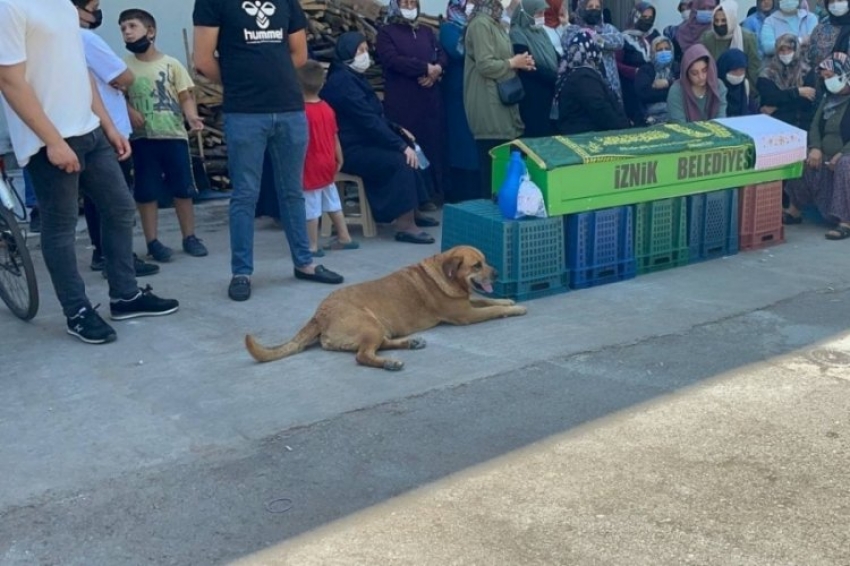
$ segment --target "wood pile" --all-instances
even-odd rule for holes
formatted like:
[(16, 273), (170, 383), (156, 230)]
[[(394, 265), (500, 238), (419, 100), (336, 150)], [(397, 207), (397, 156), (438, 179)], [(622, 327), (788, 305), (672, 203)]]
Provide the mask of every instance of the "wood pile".
[[(307, 39), (311, 50), (318, 60), (328, 64), (333, 58), (337, 37), (348, 31), (361, 31), (372, 47), (387, 8), (375, 0), (299, 0), (307, 18)], [(224, 135), (222, 106), (223, 94), (221, 85), (212, 83), (193, 72), (193, 79), (196, 85), (195, 96), (200, 116), (205, 124), (205, 130), (190, 139), (191, 153), (202, 160), (212, 189), (229, 191), (232, 187), (227, 172), (227, 149)], [(382, 70), (376, 62), (366, 73), (366, 77), (379, 95), (382, 99), (384, 84)], [(419, 22), (436, 30), (440, 22), (439, 18), (422, 14)], [(192, 69), (187, 30), (183, 29), (186, 50), (187, 68)]]

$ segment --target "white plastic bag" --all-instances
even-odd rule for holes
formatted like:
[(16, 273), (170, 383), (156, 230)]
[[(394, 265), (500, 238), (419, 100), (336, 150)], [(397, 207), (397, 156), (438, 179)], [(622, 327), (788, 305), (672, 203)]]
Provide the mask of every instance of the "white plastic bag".
[(541, 190), (526, 173), (521, 179), (518, 193), (516, 218), (530, 217), (547, 218), (547, 213), (545, 203)]

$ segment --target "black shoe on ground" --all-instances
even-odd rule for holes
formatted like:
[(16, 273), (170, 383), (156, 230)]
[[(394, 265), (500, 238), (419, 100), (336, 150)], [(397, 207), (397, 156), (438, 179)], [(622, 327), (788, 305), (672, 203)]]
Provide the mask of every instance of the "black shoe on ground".
[(90, 267), (92, 271), (105, 271), (105, 262), (104, 258), (99, 250), (93, 250), (91, 262)]
[[(134, 269), (136, 278), (153, 275), (159, 273), (160, 267), (156, 264), (144, 262), (134, 252), (133, 256), (134, 260)], [(105, 267), (102, 272), (103, 279), (107, 279), (107, 274)]]
[(109, 324), (104, 321), (96, 311), (97, 306), (93, 307), (83, 307), (76, 315), (67, 318), (67, 333), (78, 338), (82, 341), (91, 344), (101, 344), (115, 341), (117, 336), (114, 330)]
[(194, 257), (203, 257), (208, 255), (208, 251), (200, 239), (198, 239), (195, 235), (191, 235), (183, 240), (182, 244), (184, 252)]
[(173, 253), (173, 250), (163, 244), (157, 239), (147, 243), (148, 255), (157, 262), (164, 263), (171, 261)]
[(31, 209), (30, 214), (29, 224), (28, 231), (32, 233), (41, 233), (41, 220), (39, 208), (36, 206)]
[(238, 301), (245, 301), (249, 299), (251, 295), (251, 282), (249, 277), (245, 275), (234, 275), (232, 278), (228, 288), (228, 295), (231, 300)]
[(171, 299), (163, 299), (153, 294), (150, 285), (148, 285), (137, 293), (133, 298), (127, 299), (110, 300), (110, 318), (113, 320), (125, 320), (131, 318), (168, 315), (177, 311), (179, 307), (178, 301)]
[(329, 284), (341, 284), (344, 280), (343, 276), (325, 268), (323, 265), (316, 265), (314, 273), (306, 273), (297, 269), (294, 269), (294, 276), (299, 279)]

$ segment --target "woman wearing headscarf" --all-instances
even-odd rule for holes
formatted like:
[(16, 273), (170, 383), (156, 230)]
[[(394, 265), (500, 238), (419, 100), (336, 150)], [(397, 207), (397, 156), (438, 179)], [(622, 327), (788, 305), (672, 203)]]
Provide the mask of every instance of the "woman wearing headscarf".
[(544, 12), (546, 8), (545, 0), (522, 0), (513, 12), (509, 36), (513, 45), (514, 54), (528, 53), (533, 57), (536, 69), (519, 74), (524, 88), (525, 96), (519, 104), (520, 114), (525, 127), (523, 136), (528, 137), (543, 137), (552, 135), (552, 126), (550, 118), (550, 107), (553, 99), (558, 70), (558, 56), (544, 29)]
[(714, 11), (717, 6), (717, 0), (692, 0), (688, 19), (680, 25), (676, 32), (674, 43), (674, 55), (677, 61), (681, 61), (684, 52), (694, 45), (700, 43), (703, 33), (711, 29)]
[(816, 97), (816, 78), (814, 72), (804, 59), (798, 39), (791, 34), (784, 34), (777, 39), (775, 47), (776, 56), (769, 61), (759, 77), (759, 88), (762, 106), (772, 109), (771, 116), (808, 132), (816, 107), (814, 101)]
[(638, 70), (635, 80), (635, 89), (636, 95), (642, 106), (640, 123), (647, 125), (663, 124), (668, 121), (667, 99), (670, 87), (679, 76), (678, 65), (674, 60), (673, 53), (672, 41), (663, 36), (655, 39), (652, 44), (652, 62), (644, 65)]
[(602, 0), (579, 0), (576, 12), (573, 16), (573, 23), (567, 26), (562, 38), (565, 54), (572, 39), (580, 32), (590, 32), (602, 51), (602, 73), (619, 103), (623, 105), (623, 95), (616, 63), (615, 53), (624, 46), (624, 39), (622, 33), (615, 27), (602, 18)]
[(563, 0), (547, 0), (548, 6), (544, 12), (544, 29), (557, 53), (559, 58), (563, 56), (562, 33), (568, 22), (567, 7)]
[(674, 122), (688, 122), (709, 120), (726, 117), (726, 88), (717, 78), (717, 71), (715, 62), (704, 46), (700, 44), (694, 44), (683, 55), (681, 64), (680, 79), (673, 83), (669, 90), (667, 102), (669, 119)]
[(624, 47), (616, 52), (617, 67), (622, 89), (625, 112), (634, 125), (641, 123), (642, 106), (635, 92), (635, 80), (639, 68), (652, 61), (652, 41), (660, 35), (654, 28), (656, 13), (655, 7), (650, 2), (640, 1), (635, 6), (632, 12), (632, 20), (631, 27), (623, 32), (624, 42)]
[(809, 151), (803, 177), (786, 183), (785, 188), (791, 202), (782, 219), (787, 224), (799, 224), (802, 220), (801, 209), (810, 204), (816, 205), (822, 217), (837, 224), (824, 235), (828, 240), (841, 240), (850, 238), (850, 110), (850, 60), (845, 53), (833, 53), (819, 65), (818, 70), (823, 79), (827, 91), (816, 112), (809, 131), (808, 140)]
[(677, 7), (681, 20), (674, 24), (664, 27), (661, 34), (670, 40), (674, 47), (674, 56), (678, 62), (680, 58), (681, 54), (677, 54), (676, 38), (679, 28), (690, 19), (691, 8), (692, 0), (680, 0)]
[(759, 38), (763, 53), (767, 56), (774, 55), (776, 39), (782, 35), (790, 33), (798, 37), (806, 48), (809, 44), (810, 36), (818, 22), (817, 16), (808, 10), (808, 4), (806, 0), (778, 0), (778, 10), (766, 18)]
[(826, 9), (829, 15), (826, 19), (819, 22), (811, 34), (807, 60), (810, 67), (814, 68), (831, 53), (835, 52), (850, 53), (850, 5), (847, 0), (826, 0)]
[(603, 131), (629, 128), (629, 122), (620, 104), (601, 72), (602, 58), (602, 50), (592, 34), (586, 30), (574, 35), (567, 47), (561, 69), (556, 96), (552, 106), (556, 116), (556, 130), (558, 134), (567, 135), (595, 131)]
[[(766, 19), (775, 11), (777, 4), (777, 0), (757, 0), (757, 5), (752, 9), (756, 10), (744, 20), (741, 25), (744, 29), (753, 33), (757, 39), (760, 38), (761, 30)], [(757, 41), (760, 58), (764, 58), (764, 53), (761, 46), (760, 41)]]
[[(514, 54), (510, 38), (500, 23), (504, 10), (502, 0), (477, 0), (464, 37), (465, 60), (464, 77), (464, 106), (472, 133), (476, 141), (481, 169), (481, 184), (478, 198), (490, 198), (492, 194), (492, 161), (490, 150), (522, 135), (524, 127), (517, 104), (508, 105), (501, 103), (497, 83), (515, 78), (517, 71), (532, 71), (535, 67), (534, 58), (529, 54)], [(510, 0), (504, 0), (504, 6), (510, 6)]]
[[(713, 12), (712, 21), (712, 28), (704, 32), (701, 38), (701, 42), (716, 61), (728, 50), (733, 48), (742, 51), (746, 56), (748, 65), (747, 66), (746, 77), (749, 82), (750, 88), (754, 91), (761, 65), (761, 61), (758, 51), (758, 42), (756, 36), (747, 30), (742, 29), (738, 22), (738, 4), (733, 0), (722, 0)], [(757, 92), (752, 92), (753, 96), (757, 96)], [(719, 75), (723, 78), (723, 72)]]
[(448, 156), (449, 180), (445, 189), (446, 202), (455, 203), (476, 198), (481, 184), (478, 152), (469, 125), (464, 107), (464, 90), (463, 86), (464, 64), (464, 54), (462, 40), (468, 21), (468, 16), (474, 7), (473, 0), (449, 0), (445, 20), (440, 24), (439, 39), (448, 61), (441, 83), (444, 103), (446, 126), (446, 145)]
[(366, 38), (360, 32), (346, 32), (339, 37), (335, 49), (336, 59), (331, 63), (325, 85), (319, 95), (333, 108), (337, 118), (338, 134), (345, 158), (342, 171), (362, 178), (368, 200), (376, 222), (385, 223), (395, 222), (395, 239), (402, 242), (425, 244), (434, 243), (434, 238), (425, 232), (419, 231), (419, 227), (439, 225), (436, 220), (416, 214), (417, 207), (428, 201), (426, 183), (420, 172), (417, 156), (412, 141), (404, 131), (385, 116), (382, 105), (370, 84), (363, 75), (371, 65)]
[(726, 117), (732, 117), (748, 115), (756, 113), (757, 109), (753, 95), (753, 89), (746, 75), (748, 64), (747, 55), (741, 50), (734, 48), (730, 48), (721, 55), (717, 62), (717, 69), (718, 77), (726, 88), (726, 100), (727, 104)]
[(445, 136), (442, 97), (439, 85), (448, 59), (431, 28), (419, 25), (419, 0), (391, 0), (388, 7), (386, 24), (379, 29), (376, 41), (376, 55), (382, 67), (385, 83), (383, 106), (387, 117), (410, 132), (430, 162), (430, 167), (422, 172), (427, 176), (432, 188), (431, 200), (440, 202), (444, 200), (445, 150)]

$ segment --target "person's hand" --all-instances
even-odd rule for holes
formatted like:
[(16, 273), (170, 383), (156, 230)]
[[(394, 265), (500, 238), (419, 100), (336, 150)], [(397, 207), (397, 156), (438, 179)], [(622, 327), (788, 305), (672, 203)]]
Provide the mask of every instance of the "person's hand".
[(429, 88), (433, 87), (437, 82), (429, 76), (427, 75), (418, 79), (418, 84), (424, 88)]
[(816, 148), (812, 148), (809, 152), (807, 160), (807, 165), (814, 169), (818, 169), (822, 165), (823, 155), (821, 150)]
[(194, 133), (199, 132), (204, 130), (204, 121), (199, 117), (195, 116), (187, 118), (187, 121), (190, 127), (190, 133)]
[(427, 73), (428, 77), (432, 79), (435, 83), (443, 73), (442, 67), (438, 64), (428, 64), (428, 69)]
[(655, 89), (664, 89), (668, 87), (670, 82), (666, 79), (656, 79), (652, 84), (652, 88)]
[(131, 146), (127, 138), (125, 137), (113, 128), (104, 132), (107, 139), (116, 151), (119, 161), (125, 161), (131, 156), (132, 152)]
[(412, 148), (408, 147), (404, 151), (404, 153), (407, 165), (415, 169), (419, 169), (419, 162), (418, 157), (415, 151)]
[(814, 88), (810, 87), (799, 87), (798, 92), (799, 96), (806, 99), (813, 102), (816, 96), (816, 92)]
[(143, 128), (145, 124), (145, 119), (143, 115), (138, 111), (132, 108), (128, 108), (131, 124), (133, 128), (137, 130)]
[(508, 60), (510, 68), (513, 69), (528, 71), (533, 71), (535, 68), (534, 58), (528, 53), (516, 54)]
[(402, 127), (400, 127), (401, 132), (404, 137), (411, 143), (415, 143), (416, 139), (410, 131)]
[(765, 105), (760, 107), (760, 112), (767, 115), (771, 115), (776, 112), (777, 108), (777, 107), (773, 106), (769, 106)]
[(66, 173), (78, 173), (81, 169), (80, 163), (76, 154), (70, 147), (64, 139), (54, 144), (48, 144), (46, 147), (48, 160), (52, 164)]
[(836, 153), (832, 158), (827, 164), (827, 165), (830, 170), (834, 170), (837, 165), (839, 160), (843, 157), (841, 153)]

